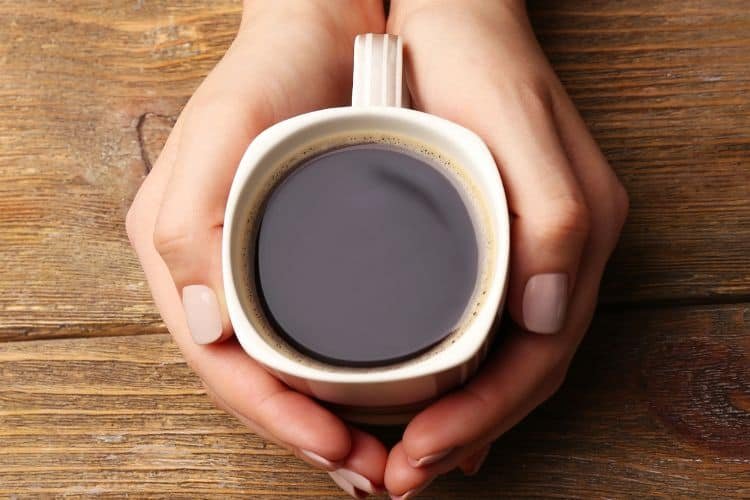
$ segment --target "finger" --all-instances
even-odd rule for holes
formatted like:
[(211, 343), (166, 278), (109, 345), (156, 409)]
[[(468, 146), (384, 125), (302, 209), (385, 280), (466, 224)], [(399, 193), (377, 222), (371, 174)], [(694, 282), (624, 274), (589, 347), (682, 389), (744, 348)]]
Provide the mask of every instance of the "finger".
[(226, 401), (236, 415), (242, 415), (244, 423), (252, 422), (252, 429), (280, 444), (298, 449), (312, 462), (325, 469), (331, 469), (349, 454), (350, 444), (349, 432), (344, 423), (309, 398), (290, 390), (244, 353), (238, 343), (230, 342), (212, 346), (198, 346), (191, 340), (176, 291), (169, 281), (168, 270), (153, 247), (147, 248), (140, 244), (139, 254), (164, 320), (190, 365), (222, 401)]
[(360, 499), (368, 497), (368, 493), (364, 491), (357, 488), (351, 483), (338, 474), (329, 472), (329, 475), (334, 482), (336, 484), (345, 492), (353, 498)]
[[(558, 336), (540, 336), (514, 330), (496, 353), (489, 358), (477, 376), (461, 389), (447, 395), (415, 417), (406, 428), (403, 439), (404, 448), (413, 461), (418, 462), (426, 456), (438, 455), (477, 442), (492, 442), (555, 392), (562, 382), (575, 349), (586, 331), (593, 315), (602, 273), (610, 252), (606, 242), (593, 241), (586, 249), (587, 259), (582, 261), (577, 286), (571, 302), (568, 322)], [(471, 420), (472, 426), (464, 425)]]
[[(450, 453), (472, 443), (481, 441), (490, 442), (516, 423), (554, 392), (562, 377), (559, 373), (564, 362), (558, 341), (516, 330), (501, 349), (488, 359), (482, 370), (467, 386), (444, 397), (416, 416), (408, 425), (403, 436), (404, 448), (413, 465), (423, 466), (438, 462), (424, 458), (438, 456), (440, 461), (451, 458)], [(467, 421), (473, 422), (471, 426), (465, 425)]]
[(511, 238), (512, 243), (508, 298), (508, 308), (514, 321), (528, 330), (540, 333), (555, 333), (563, 327), (570, 295), (574, 287), (582, 249), (588, 235), (589, 223), (587, 204), (561, 143), (551, 116), (551, 104), (543, 92), (521, 86), (517, 89), (487, 90), (495, 97), (487, 102), (473, 103), (459, 115), (445, 116), (477, 132), (487, 143), (496, 158), (508, 196), (509, 207), (512, 213)]
[[(496, 159), (505, 185), (510, 209), (514, 217), (511, 238), (512, 244), (508, 296), (508, 307), (514, 321), (528, 330), (540, 333), (553, 333), (562, 329), (571, 292), (574, 288), (582, 249), (588, 235), (589, 217), (587, 203), (561, 144), (552, 115), (552, 100), (545, 80), (555, 77), (550, 69), (546, 75), (533, 78), (509, 74), (500, 76), (491, 73), (481, 78), (456, 77), (456, 73), (447, 76), (449, 84), (442, 80), (438, 83), (419, 77), (426, 74), (444, 73), (443, 68), (464, 68), (466, 57), (463, 49), (469, 41), (470, 35), (453, 33), (449, 41), (440, 40), (448, 48), (437, 57), (427, 49), (410, 58), (409, 85), (417, 104), (424, 110), (456, 122), (479, 134), (487, 143)], [(419, 35), (434, 36), (431, 32), (421, 32), (408, 34), (407, 42), (420, 45)], [(445, 99), (446, 91), (450, 88), (454, 98)], [(494, 54), (486, 53), (490, 59), (496, 58)], [(499, 69), (506, 65), (500, 60)]]
[[(383, 478), (387, 455), (386, 449), (375, 437), (360, 430), (352, 427), (350, 431), (351, 435), (351, 448), (349, 454), (343, 462), (324, 467), (328, 470), (331, 477), (342, 489), (354, 497), (359, 498), (367, 494), (375, 494), (383, 491)], [(280, 441), (254, 422), (248, 419), (204, 384), (208, 395), (217, 406), (242, 421), (250, 430), (269, 441), (289, 449), (289, 445)], [(308, 453), (292, 448), (296, 456), (314, 466), (321, 467), (321, 457), (313, 457)]]
[[(160, 208), (154, 235), (154, 244), (168, 267), (176, 287), (181, 295), (188, 325), (196, 343), (207, 344), (225, 339), (232, 333), (222, 288), (220, 253), (224, 209), (231, 182), (240, 158), (253, 137), (268, 126), (287, 117), (339, 102), (343, 78), (334, 77), (329, 70), (336, 69), (335, 75), (346, 74), (333, 62), (330, 69), (309, 62), (309, 55), (298, 49), (299, 40), (269, 35), (274, 50), (263, 42), (264, 36), (256, 30), (252, 35), (241, 34), (222, 60), (206, 79), (191, 101), (191, 108), (186, 119), (175, 164)], [(304, 92), (295, 91), (300, 80), (307, 83)], [(282, 58), (270, 56), (274, 51), (288, 55)], [(261, 29), (273, 29), (264, 25)], [(257, 75), (273, 75), (266, 78)]]
[(244, 353), (238, 344), (233, 342), (215, 346), (199, 346), (192, 341), (177, 291), (172, 283), (168, 268), (154, 248), (152, 239), (156, 210), (160, 203), (161, 194), (169, 181), (167, 163), (160, 160), (169, 158), (171, 147), (168, 139), (168, 145), (151, 173), (143, 184), (129, 213), (128, 224), (130, 237), (145, 271), (154, 299), (166, 324), (189, 364), (210, 387), (242, 415), (260, 426), (277, 440), (321, 458), (320, 466), (325, 468), (347, 456), (350, 448), (349, 430), (339, 419), (307, 397), (290, 390)]
[(329, 467), (345, 458), (349, 453), (351, 444), (349, 430), (342, 421), (308, 397), (290, 389), (266, 371), (261, 365), (249, 358), (236, 341), (232, 341), (208, 346), (201, 346), (193, 343), (187, 331), (183, 330), (174, 336), (185, 356), (208, 386), (212, 387), (216, 394), (231, 405), (238, 413), (264, 429), (280, 441), (300, 450), (312, 459), (321, 458), (319, 466)]
[(410, 465), (408, 458), (403, 448), (403, 443), (399, 443), (390, 450), (385, 471), (385, 485), (393, 500), (402, 500), (414, 497), (427, 488), (437, 475), (436, 472), (427, 468), (415, 468)]
[[(494, 439), (514, 424), (553, 392), (562, 379), (568, 360), (588, 327), (594, 308), (603, 269), (614, 245), (627, 208), (626, 206), (609, 209), (623, 213), (612, 215), (592, 214), (593, 230), (586, 252), (587, 259), (582, 262), (578, 281), (571, 304), (569, 322), (559, 336), (538, 338), (517, 333), (503, 350), (488, 362), (488, 367), (463, 391), (459, 391), (445, 398), (415, 418), (406, 430), (404, 437), (405, 447), (413, 459), (437, 454), (489, 436)], [(586, 197), (591, 199), (592, 206), (598, 206), (601, 189), (608, 196), (617, 196), (616, 191), (619, 187), (610, 169), (576, 112), (559, 121), (557, 126), (566, 130), (567, 148), (576, 149), (575, 164)], [(461, 422), (467, 415), (479, 423), (473, 431), (445, 426), (446, 422)]]
[[(159, 275), (160, 260), (153, 248), (152, 237), (158, 210), (176, 158), (182, 127), (190, 104), (188, 103), (176, 122), (159, 156), (135, 197), (126, 219), (127, 232), (132, 245), (143, 264), (147, 276), (153, 276), (151, 271), (155, 270)], [(237, 412), (203, 382), (207, 395), (216, 406), (240, 419), (250, 430), (267, 440), (283, 446), (281, 442), (269, 433)], [(169, 280), (158, 281), (150, 279), (149, 284), (158, 308), (163, 311), (169, 311), (169, 301), (171, 289)], [(167, 325), (173, 324), (172, 318), (177, 315), (167, 312)]]
[(332, 479), (345, 491), (356, 498), (363, 494), (377, 494), (383, 490), (384, 478), (384, 471), (388, 454), (382, 443), (372, 436), (358, 429), (350, 427), (352, 444), (351, 450), (344, 463), (336, 470), (328, 473)]
[[(162, 202), (164, 192), (177, 156), (177, 152), (185, 117), (185, 111), (183, 111), (178, 118), (151, 170), (141, 185), (127, 213), (126, 220), (126, 231), (132, 246), (140, 261), (145, 264), (144, 258), (152, 259), (153, 250), (153, 234), (159, 207)], [(147, 280), (155, 300), (159, 298), (153, 287), (153, 280)], [(157, 308), (161, 305), (157, 302)]]
[(511, 234), (512, 245), (508, 294), (508, 309), (515, 322), (530, 331), (541, 333), (556, 333), (564, 325), (570, 294), (574, 288), (582, 250), (588, 236), (590, 220), (587, 203), (560, 141), (552, 116), (550, 100), (543, 91), (521, 86), (517, 89), (487, 90), (494, 98), (488, 101), (470, 103), (460, 114), (449, 113), (446, 117), (472, 129), (485, 140), (495, 156), (505, 186), (512, 215)]
[[(334, 462), (308, 450), (297, 448), (288, 443), (284, 442), (235, 408), (231, 403), (225, 400), (203, 382), (207, 395), (216, 406), (236, 418), (252, 432), (266, 440), (290, 451), (298, 458), (317, 468), (333, 472), (343, 466), (340, 462)], [(382, 460), (381, 471), (384, 467), (385, 457), (385, 449), (377, 450), (376, 444), (368, 442), (363, 445), (354, 443), (354, 437), (352, 448), (358, 447), (359, 461), (370, 461), (375, 465)], [(367, 468), (365, 472), (376, 478), (382, 476), (382, 472), (378, 474)], [(362, 484), (369, 482), (366, 476), (360, 476)], [(358, 437), (360, 441), (366, 440), (368, 436)], [(374, 438), (369, 437), (369, 441), (378, 441)], [(349, 460), (353, 452), (350, 452)], [(370, 482), (371, 486), (376, 483)]]
[(575, 171), (589, 205), (598, 208), (590, 213), (592, 226), (597, 228), (590, 237), (604, 239), (613, 250), (627, 216), (629, 202), (627, 192), (604, 156), (574, 104), (562, 86), (558, 83), (555, 100), (555, 108), (554, 117), (561, 140), (572, 167)]
[[(220, 261), (223, 214), (230, 185), (239, 159), (254, 135), (271, 124), (271, 116), (262, 93), (248, 83), (250, 64), (244, 65), (232, 60), (244, 54), (242, 50), (230, 51), (196, 92), (187, 115), (173, 169), (160, 207), (153, 237), (155, 246), (170, 270), (173, 282), (181, 295), (189, 328), (196, 343), (205, 344), (222, 340), (232, 333), (224, 301)], [(238, 81), (245, 82), (246, 88), (238, 89)]]
[(587, 204), (559, 140), (546, 99), (530, 91), (527, 95), (511, 96), (510, 102), (519, 103), (507, 106), (498, 122), (502, 124), (488, 136), (489, 145), (498, 160), (502, 176), (507, 186), (509, 205), (514, 217), (511, 227), (512, 246), (508, 295), (508, 309), (515, 321), (528, 330), (539, 333), (557, 333), (564, 324), (570, 293), (574, 287), (582, 249), (588, 235), (589, 222)]
[[(290, 448), (287, 443), (283, 443), (274, 436), (239, 412), (235, 409), (226, 401), (215, 393), (209, 386), (202, 382), (202, 384), (205, 388), (207, 397), (213, 402), (215, 406), (236, 418), (255, 434), (267, 441), (288, 449)], [(318, 463), (313, 463), (313, 465), (321, 465)], [(303, 459), (308, 458), (303, 455)]]
[(431, 464), (418, 467), (413, 466), (410, 459), (406, 454), (402, 443), (397, 444), (390, 452), (386, 466), (385, 479), (387, 488), (393, 498), (413, 498), (425, 489), (438, 476), (449, 472), (462, 464), (467, 464), (478, 470), (489, 449), (489, 444), (483, 441), (474, 443), (453, 451), (442, 460)]

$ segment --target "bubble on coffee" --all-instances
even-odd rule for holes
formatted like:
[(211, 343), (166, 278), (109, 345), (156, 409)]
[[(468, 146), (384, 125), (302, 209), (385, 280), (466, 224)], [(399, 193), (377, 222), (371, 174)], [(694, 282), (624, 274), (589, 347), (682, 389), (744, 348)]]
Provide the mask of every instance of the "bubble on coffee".
[(296, 361), (329, 370), (370, 370), (415, 362), (433, 356), (456, 340), (479, 310), (492, 271), (485, 257), (495, 244), (487, 229), (487, 213), (477, 190), (460, 166), (428, 147), (405, 138), (384, 133), (368, 132), (328, 138), (296, 151), (273, 169), (268, 184), (248, 212), (242, 257), (247, 298), (241, 302), (255, 328), (275, 350)]

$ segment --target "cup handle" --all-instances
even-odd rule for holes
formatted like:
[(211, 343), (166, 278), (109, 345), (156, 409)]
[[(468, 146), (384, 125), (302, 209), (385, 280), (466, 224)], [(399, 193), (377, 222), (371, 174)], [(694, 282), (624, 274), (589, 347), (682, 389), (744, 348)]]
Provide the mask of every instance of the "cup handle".
[(403, 74), (403, 47), (401, 38), (395, 35), (366, 33), (358, 35), (355, 39), (354, 50), (352, 106), (356, 107), (369, 106), (386, 106), (409, 107), (409, 94)]

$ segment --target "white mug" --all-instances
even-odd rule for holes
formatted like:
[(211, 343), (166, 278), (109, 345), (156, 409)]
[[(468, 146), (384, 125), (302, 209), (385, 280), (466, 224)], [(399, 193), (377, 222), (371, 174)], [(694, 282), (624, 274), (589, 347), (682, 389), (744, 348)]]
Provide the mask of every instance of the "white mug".
[[(294, 117), (276, 124), (259, 134), (248, 147), (238, 167), (228, 198), (225, 216), (222, 251), (224, 288), (229, 315), (237, 338), (246, 352), (290, 387), (326, 402), (338, 413), (348, 419), (373, 423), (397, 423), (406, 420), (440, 394), (466, 381), (477, 369), (487, 351), (504, 302), (509, 260), (509, 218), (503, 187), (494, 159), (483, 141), (470, 130), (442, 118), (407, 108), (408, 94), (402, 74), (402, 42), (397, 36), (367, 34), (356, 37), (355, 48), (352, 106), (319, 110)], [(253, 288), (251, 232), (262, 212), (262, 203), (276, 183), (305, 156), (346, 141), (359, 142), (368, 137), (389, 138), (434, 152), (449, 165), (457, 166), (457, 171), (445, 173), (458, 181), (460, 193), (479, 214), (482, 236), (480, 247), (481, 274), (473, 299), (474, 309), (467, 312), (457, 332), (427, 352), (406, 361), (378, 367), (353, 367), (331, 366), (296, 351), (274, 334)]]

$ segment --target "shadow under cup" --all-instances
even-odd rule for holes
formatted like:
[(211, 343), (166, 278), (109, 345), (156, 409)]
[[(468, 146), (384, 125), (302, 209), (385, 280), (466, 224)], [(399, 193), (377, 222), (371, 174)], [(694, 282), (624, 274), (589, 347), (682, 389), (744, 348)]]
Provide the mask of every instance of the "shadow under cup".
[[(273, 126), (258, 136), (247, 150), (239, 166), (229, 196), (224, 228), (223, 260), (225, 293), (230, 317), (237, 337), (246, 352), (291, 387), (328, 403), (340, 414), (351, 419), (376, 423), (397, 423), (422, 408), (434, 397), (463, 382), (477, 369), (492, 339), (493, 327), (504, 298), (508, 258), (508, 215), (501, 183), (489, 151), (476, 135), (450, 122), (416, 111), (398, 108), (334, 108), (301, 115)], [(293, 170), (308, 159), (335, 147), (374, 143), (408, 149), (432, 161), (456, 188), (470, 214), (477, 239), (478, 261), (477, 281), (468, 306), (457, 328), (434, 346), (410, 359), (380, 366), (344, 366), (328, 364), (296, 349), (276, 330), (263, 305), (256, 277), (256, 241), (265, 203), (276, 186)]]

